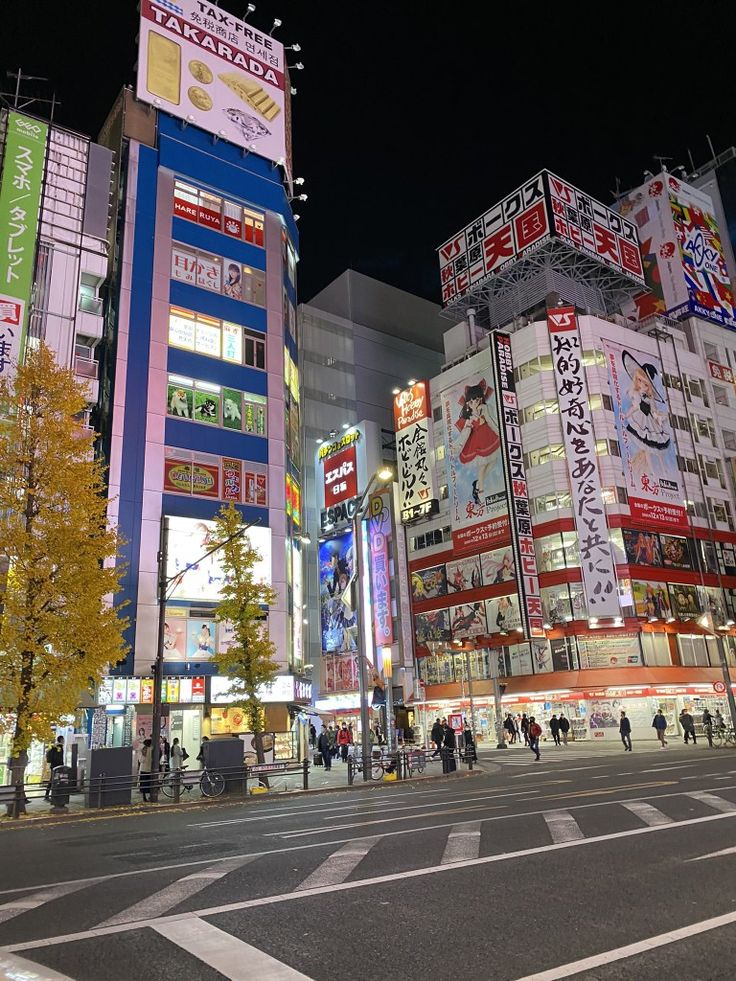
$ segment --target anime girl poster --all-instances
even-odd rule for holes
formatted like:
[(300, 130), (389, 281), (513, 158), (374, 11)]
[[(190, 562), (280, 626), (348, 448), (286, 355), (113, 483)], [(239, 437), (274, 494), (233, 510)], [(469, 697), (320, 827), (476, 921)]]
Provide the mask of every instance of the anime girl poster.
[(353, 574), (353, 546), (352, 531), (321, 543), (319, 549), (319, 572), (321, 631), (323, 653), (349, 652), (357, 649), (357, 617), (352, 605), (350, 584)]
[(454, 606), (450, 608), (450, 622), (453, 639), (460, 640), (481, 635), (487, 633), (484, 604), (482, 601), (476, 603)]
[(465, 362), (466, 372), (460, 381), (443, 391), (441, 395), (445, 433), (453, 542), (456, 550), (467, 551), (496, 543), (508, 532), (508, 515), (495, 392), (492, 383), (492, 370), (486, 351)]
[(446, 572), (448, 593), (452, 594), (481, 587), (482, 582), (480, 556), (475, 555), (447, 563)]
[(608, 340), (603, 340), (608, 368), (610, 389), (632, 516), (660, 527), (687, 527), (687, 516), (682, 500), (684, 495), (677, 460), (676, 447), (670, 423), (660, 360), (654, 355), (626, 347)]

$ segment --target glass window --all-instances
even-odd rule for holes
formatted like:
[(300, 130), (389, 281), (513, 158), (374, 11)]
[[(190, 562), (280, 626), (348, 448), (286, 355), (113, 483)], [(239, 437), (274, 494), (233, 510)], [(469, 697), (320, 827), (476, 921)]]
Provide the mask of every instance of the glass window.
[(243, 329), (238, 325), (227, 322), (223, 322), (222, 327), (222, 359), (226, 361), (241, 364), (243, 360)]
[(250, 303), (260, 306), (265, 306), (265, 274), (248, 266), (242, 266), (242, 299)]
[(243, 229), (245, 241), (260, 247), (264, 247), (264, 216), (247, 208), (243, 209)]
[(176, 347), (191, 351), (195, 350), (195, 342), (196, 320), (194, 315), (181, 310), (171, 308), (169, 318), (169, 329), (168, 336), (169, 344)]
[(722, 386), (714, 384), (713, 387), (715, 402), (720, 405), (729, 406), (728, 391)]
[(266, 435), (266, 397), (248, 393), (243, 393), (244, 429), (246, 433), (262, 436)]
[(244, 331), (245, 351), (245, 364), (261, 369), (265, 369), (266, 364), (265, 355), (266, 347), (265, 340), (262, 335), (255, 334), (246, 330)]
[(221, 331), (220, 322), (198, 315), (196, 327), (196, 351), (213, 357), (220, 358), (221, 354)]

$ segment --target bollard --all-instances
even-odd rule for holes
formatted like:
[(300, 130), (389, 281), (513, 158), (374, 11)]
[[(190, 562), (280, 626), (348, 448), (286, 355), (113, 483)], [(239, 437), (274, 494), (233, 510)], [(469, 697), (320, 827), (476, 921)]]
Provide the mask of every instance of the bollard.
[(181, 795), (181, 770), (178, 768), (174, 770), (173, 777), (173, 799), (174, 803), (179, 803)]
[(98, 778), (98, 784), (97, 805), (98, 809), (102, 809), (103, 805), (102, 801), (103, 791), (103, 785), (105, 777), (105, 773), (101, 772)]
[(302, 765), (303, 767), (303, 789), (308, 791), (309, 779), (309, 762), (307, 758), (305, 758)]
[(348, 785), (352, 786), (354, 779), (353, 758), (349, 755), (347, 763), (347, 767)]

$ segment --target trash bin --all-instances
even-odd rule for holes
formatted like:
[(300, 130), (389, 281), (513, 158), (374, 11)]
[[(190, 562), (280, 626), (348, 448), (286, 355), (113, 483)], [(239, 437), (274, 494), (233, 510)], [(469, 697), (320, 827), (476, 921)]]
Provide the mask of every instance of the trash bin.
[(52, 772), (52, 778), (50, 796), (52, 807), (65, 807), (69, 804), (70, 788), (73, 772), (71, 767), (62, 765), (54, 768)]

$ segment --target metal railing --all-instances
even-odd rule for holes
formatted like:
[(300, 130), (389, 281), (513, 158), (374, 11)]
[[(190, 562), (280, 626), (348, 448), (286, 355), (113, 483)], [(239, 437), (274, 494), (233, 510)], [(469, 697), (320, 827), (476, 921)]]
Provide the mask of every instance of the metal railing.
[(444, 748), (438, 751), (427, 749), (407, 749), (391, 753), (384, 750), (373, 750), (369, 757), (363, 757), (357, 754), (349, 755), (347, 761), (347, 774), (348, 784), (352, 785), (356, 779), (367, 781), (406, 780), (429, 776), (449, 775), (458, 771), (458, 765), (466, 766), (468, 771), (472, 771), (477, 758), (474, 750), (453, 750)]

